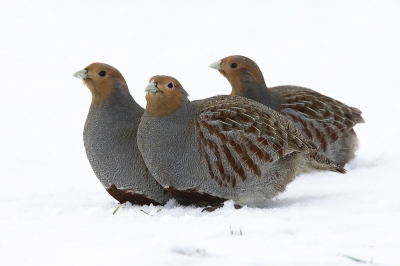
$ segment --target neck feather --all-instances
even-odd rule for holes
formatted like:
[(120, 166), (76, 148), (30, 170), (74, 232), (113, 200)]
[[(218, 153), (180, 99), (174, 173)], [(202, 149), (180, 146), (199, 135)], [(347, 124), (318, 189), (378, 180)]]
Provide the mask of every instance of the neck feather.
[(267, 87), (264, 81), (260, 82), (257, 82), (252, 75), (242, 75), (240, 82), (235, 82), (236, 87), (232, 85), (232, 95), (238, 95), (254, 100), (263, 104), (267, 106), (276, 111), (279, 111), (281, 107), (281, 99), (275, 90), (268, 88)]

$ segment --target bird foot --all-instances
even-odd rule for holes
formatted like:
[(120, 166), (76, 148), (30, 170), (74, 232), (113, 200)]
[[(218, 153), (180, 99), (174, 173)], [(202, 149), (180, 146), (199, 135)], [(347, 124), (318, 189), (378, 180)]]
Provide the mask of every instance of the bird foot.
[(234, 203), (234, 208), (237, 210), (242, 208), (242, 206), (235, 204)]
[(219, 205), (207, 207), (202, 210), (202, 212), (212, 212), (219, 208), (223, 207), (223, 204), (221, 204)]
[[(212, 212), (219, 208), (223, 207), (223, 204), (221, 204), (219, 205), (207, 207), (202, 210), (202, 212)], [(242, 207), (242, 206), (235, 204), (234, 207), (236, 209), (241, 209)]]

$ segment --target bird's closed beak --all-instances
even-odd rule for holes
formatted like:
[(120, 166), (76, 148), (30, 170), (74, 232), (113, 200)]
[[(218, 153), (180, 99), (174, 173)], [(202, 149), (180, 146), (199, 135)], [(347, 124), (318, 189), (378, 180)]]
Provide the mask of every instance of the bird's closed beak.
[(85, 69), (83, 70), (78, 71), (72, 76), (77, 78), (80, 79), (87, 79), (88, 77), (87, 72), (88, 74), (88, 70)]
[(162, 90), (158, 89), (156, 85), (158, 85), (154, 82), (150, 82), (145, 89), (145, 92), (150, 93), (155, 93), (159, 91), (160, 91)]
[(211, 68), (218, 70), (222, 70), (221, 63), (222, 65), (222, 60), (218, 60), (220, 61), (217, 61), (213, 63), (210, 65), (208, 66)]

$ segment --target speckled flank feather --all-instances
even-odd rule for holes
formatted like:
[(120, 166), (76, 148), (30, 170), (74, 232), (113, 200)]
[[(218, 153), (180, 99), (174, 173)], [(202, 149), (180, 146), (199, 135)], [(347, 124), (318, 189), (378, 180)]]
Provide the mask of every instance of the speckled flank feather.
[[(260, 207), (266, 206), (271, 198), (284, 191), (287, 185), (299, 174), (305, 172), (327, 170), (344, 173), (344, 169), (317, 152), (317, 144), (304, 138), (298, 128), (289, 120), (277, 112), (255, 101), (239, 96), (217, 96), (208, 99), (190, 102), (185, 96), (177, 110), (167, 116), (156, 116), (146, 110), (142, 117), (138, 132), (138, 145), (146, 164), (156, 180), (171, 192), (197, 205), (217, 205), (227, 199), (233, 199), (236, 204)], [(158, 98), (157, 105), (152, 101), (152, 108), (162, 108), (166, 106), (162, 101), (169, 98), (168, 93), (182, 98), (182, 92), (179, 88), (170, 90), (166, 88), (155, 78), (161, 91), (147, 96), (148, 105), (152, 98)]]
[[(336, 100), (309, 89), (297, 86), (282, 86), (267, 88), (260, 70), (256, 63), (247, 57), (237, 55), (227, 57), (222, 60), (220, 72), (228, 79), (232, 86), (232, 95), (240, 95), (257, 101), (277, 111), (295, 123), (305, 138), (313, 141), (318, 144), (320, 153), (331, 159), (343, 167), (353, 156), (358, 147), (358, 140), (353, 128), (358, 123), (365, 122), (361, 115), (361, 111), (356, 108), (348, 106)], [(237, 63), (238, 67), (234, 69), (230, 68), (233, 62)], [(261, 77), (262, 83), (256, 82)], [(237, 79), (238, 75), (241, 79)]]

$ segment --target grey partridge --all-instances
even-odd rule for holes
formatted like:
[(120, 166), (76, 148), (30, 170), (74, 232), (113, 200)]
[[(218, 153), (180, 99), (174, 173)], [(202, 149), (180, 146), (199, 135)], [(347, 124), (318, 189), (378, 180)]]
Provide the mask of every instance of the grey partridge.
[(341, 102), (310, 89), (297, 86), (287, 86), (267, 87), (260, 69), (255, 62), (248, 58), (243, 56), (236, 55), (224, 58), (210, 65), (210, 67), (218, 70), (230, 82), (232, 89), (231, 95), (239, 95), (259, 102), (275, 110), (294, 122), (305, 138), (309, 140), (313, 140), (319, 147), (318, 151), (341, 166), (343, 166), (353, 158), (358, 147), (358, 139), (353, 128), (356, 124), (365, 122), (359, 109), (348, 106)]
[(344, 174), (345, 170), (317, 152), (315, 143), (304, 138), (292, 122), (272, 109), (255, 101), (239, 96), (218, 96), (191, 102), (187, 93), (176, 79), (168, 76), (154, 76), (145, 90), (147, 103), (146, 110), (141, 119), (138, 131), (138, 145), (145, 162), (155, 179), (170, 192), (199, 206), (218, 206), (230, 198), (239, 206), (245, 205), (259, 207), (268, 205), (268, 200), (285, 190), (286, 185), (291, 182), (299, 172), (303, 172), (305, 168), (311, 171), (328, 170)]
[(137, 146), (137, 131), (140, 119), (145, 110), (135, 102), (129, 91), (127, 84), (119, 71), (111, 66), (100, 63), (94, 63), (75, 73), (74, 77), (81, 78), (92, 94), (92, 100), (83, 133), (85, 147), (88, 159), (94, 172), (107, 192), (121, 203), (128, 201), (134, 204), (151, 204), (158, 205), (163, 204), (171, 198), (171, 194), (156, 182), (148, 170)]

